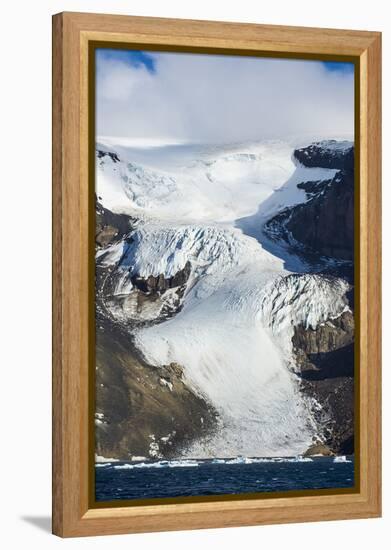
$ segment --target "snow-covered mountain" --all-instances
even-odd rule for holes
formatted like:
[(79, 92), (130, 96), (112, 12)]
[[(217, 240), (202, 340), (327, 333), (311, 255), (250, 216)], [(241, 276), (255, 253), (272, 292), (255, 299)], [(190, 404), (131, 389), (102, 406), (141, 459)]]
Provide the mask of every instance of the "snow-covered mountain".
[[(100, 205), (115, 214), (131, 216), (132, 226), (127, 236), (97, 250), (97, 267), (104, 275), (101, 279), (102, 308), (112, 321), (125, 327), (144, 361), (158, 369), (171, 364), (180, 365), (185, 383), (198, 397), (211, 405), (218, 417), (215, 429), (196, 437), (180, 450), (180, 455), (197, 457), (262, 456), (290, 456), (304, 453), (314, 441), (323, 441), (314, 411), (316, 400), (301, 392), (295, 352), (292, 341), (296, 326), (313, 331), (351, 311), (347, 295), (349, 283), (335, 274), (324, 275), (321, 271), (336, 265), (336, 260), (323, 255), (314, 262), (310, 255), (298, 254), (284, 242), (275, 242), (264, 232), (265, 224), (279, 214), (313, 200), (305, 184), (316, 183), (319, 192), (331, 182), (343, 167), (339, 160), (352, 152), (352, 144), (328, 141), (314, 144), (309, 152), (303, 147), (297, 155), (293, 145), (277, 141), (226, 146), (171, 146), (147, 148), (133, 148), (101, 141), (97, 144), (96, 167), (96, 192)], [(301, 162), (301, 158), (312, 159), (315, 154), (322, 162)]]
[[(293, 156), (293, 147), (285, 142), (269, 142), (231, 146), (168, 146), (144, 149), (119, 146), (114, 148), (97, 142), (96, 171), (97, 175), (96, 190), (102, 204), (111, 211), (168, 222), (192, 223), (196, 222), (231, 223), (237, 219), (255, 214), (259, 206), (268, 200), (266, 213), (271, 213), (283, 207), (305, 201), (305, 193), (297, 188), (296, 184), (304, 181), (324, 180), (332, 178), (337, 173), (335, 169), (304, 167)], [(275, 191), (284, 192), (275, 196)]]

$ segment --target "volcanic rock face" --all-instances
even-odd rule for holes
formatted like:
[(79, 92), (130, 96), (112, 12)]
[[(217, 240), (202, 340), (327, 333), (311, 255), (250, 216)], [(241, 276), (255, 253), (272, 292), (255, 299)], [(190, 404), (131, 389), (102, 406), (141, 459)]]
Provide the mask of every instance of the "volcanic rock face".
[(315, 252), (327, 256), (352, 261), (354, 253), (354, 180), (352, 172), (340, 171), (335, 177), (325, 188), (306, 203), (292, 208), (285, 222), (285, 227), (296, 240)]
[(295, 327), (292, 340), (297, 359), (302, 391), (316, 400), (318, 410), (315, 409), (315, 416), (320, 429), (320, 438), (331, 451), (337, 454), (349, 454), (354, 452), (353, 444), (354, 438), (354, 386), (353, 382), (354, 370), (354, 320), (351, 312), (346, 312), (336, 319), (331, 319), (320, 325), (314, 330), (305, 328), (301, 325)]
[(134, 286), (145, 293), (157, 292), (160, 293), (173, 288), (181, 287), (186, 284), (191, 272), (191, 265), (189, 261), (187, 261), (183, 269), (179, 269), (173, 276), (165, 278), (164, 274), (160, 274), (157, 276), (150, 275), (146, 278), (138, 275), (134, 275), (131, 277), (131, 281)]
[(274, 231), (279, 227), (286, 240), (295, 241), (308, 250), (317, 254), (345, 260), (353, 260), (354, 254), (354, 158), (353, 147), (345, 147), (340, 150), (333, 148), (323, 148), (319, 145), (312, 145), (306, 148), (295, 150), (294, 157), (307, 167), (341, 168), (331, 181), (309, 182), (300, 183), (297, 187), (305, 190), (308, 198), (307, 202), (286, 209), (267, 222), (266, 229)]
[(104, 151), (100, 149), (98, 149), (96, 153), (98, 159), (101, 159), (107, 156), (115, 163), (120, 162), (120, 159), (118, 155), (114, 152), (108, 151)]
[(303, 165), (307, 167), (315, 167), (328, 168), (342, 170), (353, 171), (354, 167), (354, 153), (352, 143), (347, 141), (343, 142), (339, 142), (335, 140), (326, 141), (314, 143), (306, 147), (297, 149), (294, 152), (294, 157)]
[(116, 214), (107, 209), (102, 206), (96, 197), (95, 238), (96, 249), (103, 248), (122, 239), (131, 229), (132, 220), (129, 216), (121, 214)]
[(327, 320), (327, 321), (317, 326), (315, 330), (305, 328), (303, 325), (296, 325), (292, 340), (294, 347), (302, 350), (306, 353), (314, 356), (330, 352), (330, 351), (340, 349), (352, 343), (354, 338), (354, 320), (353, 315), (350, 311), (346, 311), (340, 316), (336, 318)]

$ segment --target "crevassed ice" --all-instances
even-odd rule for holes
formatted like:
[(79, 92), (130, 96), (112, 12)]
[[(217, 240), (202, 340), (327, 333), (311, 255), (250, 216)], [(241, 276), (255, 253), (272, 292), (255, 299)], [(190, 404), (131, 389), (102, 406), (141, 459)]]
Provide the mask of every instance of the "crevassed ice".
[(116, 292), (130, 292), (129, 272), (145, 277), (150, 275), (172, 277), (190, 261), (191, 271), (181, 311), (168, 321), (137, 331), (135, 341), (149, 363), (158, 366), (176, 362), (182, 365), (187, 383), (214, 406), (220, 415), (220, 425), (215, 434), (196, 443), (184, 453), (187, 457), (290, 456), (302, 454), (311, 443), (315, 428), (310, 410), (299, 391), (297, 379), (292, 370), (292, 337), (294, 324), (313, 328), (330, 318), (337, 317), (348, 308), (345, 296), (347, 284), (338, 279), (288, 273), (281, 259), (264, 250), (258, 241), (233, 225), (238, 217), (260, 213), (250, 219), (251, 234), (256, 235), (263, 216), (306, 199), (305, 192), (296, 188), (299, 181), (328, 179), (335, 174), (335, 170), (303, 168), (292, 163), (292, 147), (279, 142), (264, 144), (238, 150), (210, 150), (196, 158), (181, 155), (182, 149), (175, 149), (175, 164), (166, 163), (159, 171), (159, 152), (154, 147), (153, 159), (148, 153), (123, 151), (127, 161), (98, 163), (97, 177), (98, 191), (105, 207), (141, 217), (142, 221), (129, 240), (99, 252), (99, 262), (115, 266), (118, 279)]
[[(188, 451), (191, 456), (227, 456), (237, 454), (267, 456), (300, 454), (310, 444), (314, 428), (311, 415), (299, 394), (296, 378), (287, 368), (292, 355), (291, 339), (294, 325), (299, 323), (313, 327), (331, 317), (338, 316), (348, 307), (344, 296), (348, 286), (343, 281), (316, 276), (287, 274), (280, 261), (262, 249), (258, 242), (236, 231), (226, 230), (223, 236), (234, 235), (228, 251), (224, 249), (225, 241), (216, 242), (217, 231), (209, 234), (199, 256), (195, 254), (194, 273), (202, 265), (202, 276), (196, 279), (185, 297), (183, 309), (171, 320), (136, 332), (136, 343), (151, 364), (164, 365), (174, 361), (183, 365), (187, 382), (219, 411), (222, 425), (212, 440), (200, 442)], [(196, 232), (179, 229), (177, 235), (183, 251), (194, 250)], [(158, 267), (164, 272), (169, 258), (174, 261), (169, 246)], [(190, 257), (187, 251), (183, 258)], [(210, 251), (219, 250), (216, 255)]]

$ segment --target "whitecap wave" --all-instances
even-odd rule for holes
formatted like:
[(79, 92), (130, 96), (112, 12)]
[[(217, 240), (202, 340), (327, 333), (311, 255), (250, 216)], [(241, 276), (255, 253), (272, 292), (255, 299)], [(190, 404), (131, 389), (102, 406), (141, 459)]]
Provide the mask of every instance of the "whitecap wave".
[[(184, 460), (164, 460), (153, 462), (125, 463), (113, 465), (114, 469), (140, 469), (147, 468), (176, 468), (197, 467), (201, 465), (218, 465), (222, 464), (229, 465), (244, 465), (262, 463), (290, 463), (313, 462), (312, 458), (300, 456), (294, 457), (244, 457), (240, 456), (238, 457), (223, 459), (225, 458), (217, 458), (210, 460), (182, 459)], [(109, 466), (113, 466), (109, 463), (104, 464), (96, 464), (96, 467)]]

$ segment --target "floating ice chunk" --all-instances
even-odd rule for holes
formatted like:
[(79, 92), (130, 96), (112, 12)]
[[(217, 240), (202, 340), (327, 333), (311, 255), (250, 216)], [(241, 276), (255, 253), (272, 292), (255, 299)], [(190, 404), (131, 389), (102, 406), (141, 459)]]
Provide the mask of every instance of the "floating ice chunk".
[(118, 462), (119, 460), (115, 458), (108, 458), (95, 454), (95, 463), (103, 463), (114, 462)]
[(341, 456), (336, 456), (333, 461), (335, 463), (351, 463), (352, 461), (347, 459), (347, 457), (343, 455)]

